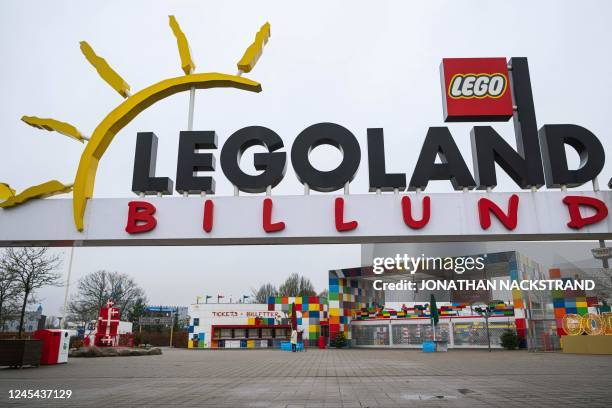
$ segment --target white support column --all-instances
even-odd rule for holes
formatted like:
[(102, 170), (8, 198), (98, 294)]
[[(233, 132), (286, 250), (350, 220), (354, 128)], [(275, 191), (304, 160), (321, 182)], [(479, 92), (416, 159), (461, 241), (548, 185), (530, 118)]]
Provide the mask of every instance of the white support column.
[(193, 129), (194, 106), (195, 100), (195, 87), (191, 87), (190, 92), (189, 102), (188, 119), (188, 131), (192, 131)]
[[(190, 91), (189, 101), (188, 112), (188, 121), (187, 130), (192, 132), (193, 128), (194, 111), (195, 97), (195, 92), (196, 88), (191, 86)], [(186, 198), (189, 196), (189, 193), (185, 190), (182, 195)], [(162, 195), (158, 194), (159, 198)]]
[(600, 189), (598, 179), (596, 176), (592, 181), (593, 189), (593, 191), (597, 192), (601, 190)]
[(62, 313), (62, 319), (61, 324), (62, 328), (66, 329), (66, 322), (68, 302), (70, 283), (73, 263), (74, 251), (74, 242), (73, 245), (70, 249), (70, 255), (67, 274), (65, 291), (64, 302)]

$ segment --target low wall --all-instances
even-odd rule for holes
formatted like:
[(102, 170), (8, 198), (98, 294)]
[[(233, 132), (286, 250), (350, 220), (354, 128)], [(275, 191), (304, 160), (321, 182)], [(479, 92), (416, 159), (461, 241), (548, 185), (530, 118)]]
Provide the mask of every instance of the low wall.
[(605, 354), (612, 355), (612, 335), (578, 335), (576, 336), (563, 336), (561, 339), (561, 346), (564, 353), (581, 354)]

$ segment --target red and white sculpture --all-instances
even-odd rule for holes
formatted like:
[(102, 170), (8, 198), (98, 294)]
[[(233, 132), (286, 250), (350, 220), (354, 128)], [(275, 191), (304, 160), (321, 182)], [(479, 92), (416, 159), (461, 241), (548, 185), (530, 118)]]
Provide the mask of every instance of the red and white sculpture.
[(106, 304), (106, 306), (101, 307), (96, 327), (96, 332), (94, 338), (94, 345), (99, 347), (112, 346), (118, 345), (118, 329), (120, 318), (120, 312), (119, 308), (113, 307), (113, 301), (109, 299)]

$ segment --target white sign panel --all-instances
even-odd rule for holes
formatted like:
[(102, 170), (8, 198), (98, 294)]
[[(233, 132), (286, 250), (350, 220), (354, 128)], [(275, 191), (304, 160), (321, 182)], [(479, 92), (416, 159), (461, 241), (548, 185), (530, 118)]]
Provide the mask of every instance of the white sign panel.
[[(197, 197), (132, 198), (91, 199), (87, 207), (84, 232), (78, 232), (73, 225), (72, 201), (65, 199), (35, 200), (16, 208), (0, 210), (0, 245), (103, 246), (156, 245), (290, 244), (410, 242), (512, 240), (546, 240), (599, 239), (612, 238), (612, 216), (607, 215), (597, 222), (578, 229), (568, 226), (571, 210), (563, 200), (567, 197), (591, 197), (598, 200), (607, 208), (612, 207), (612, 192), (550, 192), (409, 194), (413, 219), (420, 220), (422, 216), (423, 198), (430, 197), (430, 220), (421, 229), (413, 229), (404, 222), (405, 213), (402, 208), (402, 194), (274, 196), (270, 197), (258, 196), (221, 197), (209, 198), (215, 203), (210, 233), (203, 229), (205, 198)], [(126, 231), (129, 202), (144, 201), (154, 205), (156, 225), (151, 231), (131, 234)], [(495, 203), (503, 213), (508, 214), (509, 201), (512, 195), (519, 197), (515, 229), (509, 229), (490, 211), (490, 226), (484, 229), (479, 211), (479, 200), (484, 197)], [(274, 232), (266, 232), (263, 227), (263, 203), (266, 198), (272, 199), (271, 223), (284, 222), (284, 229)], [(344, 198), (342, 222), (358, 221), (356, 228), (343, 231), (337, 229), (336, 197)], [(598, 212), (593, 207), (580, 206), (580, 216), (586, 219)]]

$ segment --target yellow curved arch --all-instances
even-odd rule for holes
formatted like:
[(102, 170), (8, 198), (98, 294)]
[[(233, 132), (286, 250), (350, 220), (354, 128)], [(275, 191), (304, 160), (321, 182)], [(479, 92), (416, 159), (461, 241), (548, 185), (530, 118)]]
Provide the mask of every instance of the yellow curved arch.
[(189, 90), (193, 87), (197, 89), (202, 89), (226, 87), (255, 92), (261, 92), (261, 85), (257, 82), (239, 76), (217, 73), (198, 73), (164, 80), (148, 87), (130, 96), (106, 116), (95, 129), (84, 151), (81, 156), (73, 188), (73, 215), (76, 228), (81, 232), (84, 227), (84, 215), (88, 197), (92, 198), (97, 169), (99, 161), (117, 133), (146, 108), (167, 97), (177, 93)]

